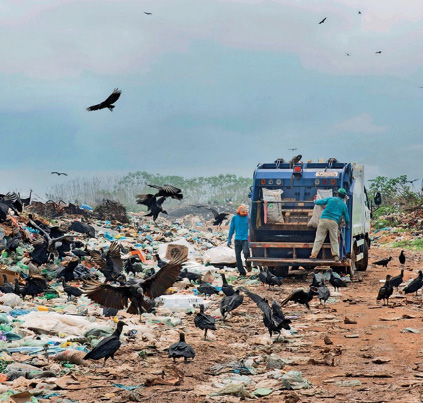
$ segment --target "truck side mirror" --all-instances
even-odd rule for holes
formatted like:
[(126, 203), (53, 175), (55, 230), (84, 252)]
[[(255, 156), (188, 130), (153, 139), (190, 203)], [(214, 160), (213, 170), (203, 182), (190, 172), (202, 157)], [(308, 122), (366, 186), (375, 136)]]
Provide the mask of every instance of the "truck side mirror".
[(374, 201), (375, 205), (380, 206), (382, 202), (382, 200), (380, 192), (377, 192), (374, 197)]

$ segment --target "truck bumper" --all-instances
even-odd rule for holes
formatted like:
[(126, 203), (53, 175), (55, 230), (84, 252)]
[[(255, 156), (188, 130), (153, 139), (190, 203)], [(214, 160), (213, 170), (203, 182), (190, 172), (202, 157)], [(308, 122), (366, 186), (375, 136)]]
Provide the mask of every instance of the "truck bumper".
[(337, 262), (332, 259), (303, 259), (277, 258), (255, 257), (251, 257), (246, 260), (254, 265), (273, 266), (334, 266), (347, 267), (351, 265), (350, 259), (346, 259)]

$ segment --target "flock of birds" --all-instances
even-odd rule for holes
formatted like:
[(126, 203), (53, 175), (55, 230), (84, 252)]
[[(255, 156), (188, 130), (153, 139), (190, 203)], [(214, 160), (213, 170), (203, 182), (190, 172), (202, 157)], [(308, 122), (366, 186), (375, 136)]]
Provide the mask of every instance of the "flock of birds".
[[(389, 299), (393, 293), (394, 287), (398, 290), (400, 285), (404, 282), (404, 269), (402, 269), (399, 275), (392, 277), (391, 275), (387, 275), (383, 286), (379, 290), (377, 298), (378, 301), (382, 300), (384, 304), (389, 305)], [(418, 276), (415, 278), (405, 287), (403, 289), (404, 294), (416, 293), (417, 294), (419, 289), (423, 288), (423, 273), (420, 269), (418, 272)], [(386, 268), (392, 259), (392, 255), (388, 258), (373, 263)], [(399, 256), (399, 262), (404, 266), (406, 259), (403, 249)]]
[[(320, 21), (319, 21), (318, 25), (321, 25), (325, 23), (327, 19), (327, 17), (324, 18)], [(373, 52), (376, 54), (382, 54), (382, 51), (380, 50)], [(351, 56), (351, 54), (347, 52), (345, 52), (346, 56)], [(362, 15), (362, 12), (360, 11), (358, 11), (358, 15)]]

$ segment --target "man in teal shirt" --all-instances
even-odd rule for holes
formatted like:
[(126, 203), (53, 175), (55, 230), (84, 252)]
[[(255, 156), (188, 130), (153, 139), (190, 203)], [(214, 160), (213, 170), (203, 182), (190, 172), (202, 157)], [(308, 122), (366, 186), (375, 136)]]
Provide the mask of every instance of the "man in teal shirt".
[[(242, 251), (246, 260), (250, 257), (250, 253), (248, 243), (248, 211), (246, 205), (242, 205), (238, 207), (236, 216), (235, 214), (231, 221), (227, 244), (230, 248), (232, 238), (235, 232), (235, 252), (238, 271), (239, 271), (241, 276), (245, 276), (246, 272), (243, 266), (241, 255)], [(248, 271), (251, 271), (251, 265), (248, 261), (246, 264)]]
[(343, 216), (347, 226), (349, 225), (350, 221), (347, 207), (343, 199), (345, 199), (347, 193), (344, 188), (340, 188), (337, 193), (337, 197), (332, 197), (313, 201), (317, 205), (322, 205), (326, 206), (321, 216), (316, 233), (316, 237), (310, 259), (316, 259), (321, 248), (328, 233), (329, 235), (331, 246), (331, 252), (335, 261), (339, 261), (338, 225)]

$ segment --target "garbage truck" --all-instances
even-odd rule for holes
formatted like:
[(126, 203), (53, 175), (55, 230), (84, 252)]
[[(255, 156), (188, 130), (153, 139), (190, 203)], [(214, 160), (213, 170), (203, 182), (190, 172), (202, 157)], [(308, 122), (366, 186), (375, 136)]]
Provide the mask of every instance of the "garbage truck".
[[(340, 162), (333, 158), (316, 162), (302, 162), (300, 157), (289, 162), (279, 159), (272, 163), (259, 164), (254, 172), (253, 183), (249, 197), (251, 198), (249, 232), (249, 245), (252, 253), (249, 261), (256, 265), (266, 266), (284, 275), (288, 274), (290, 270), (300, 268), (313, 269), (317, 266), (328, 266), (353, 276), (356, 271), (363, 271), (367, 269), (370, 244), (370, 212), (369, 199), (364, 182), (364, 165), (348, 162)], [(331, 255), (329, 238), (327, 237), (316, 259), (310, 259), (318, 222), (323, 208), (314, 204), (315, 199), (333, 196), (340, 187), (346, 188), (347, 194), (346, 203), (351, 220), (349, 227), (341, 224), (339, 233), (340, 259), (336, 262)]]

